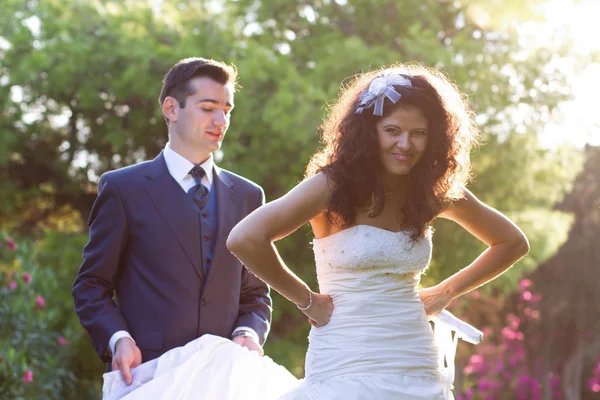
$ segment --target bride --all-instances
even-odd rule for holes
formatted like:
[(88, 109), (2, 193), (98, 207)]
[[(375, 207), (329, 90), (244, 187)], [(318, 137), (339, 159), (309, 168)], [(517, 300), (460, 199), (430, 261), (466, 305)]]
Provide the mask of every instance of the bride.
[[(256, 210), (233, 229), (226, 245), (251, 271), (296, 305), (311, 323), (304, 379), (298, 380), (268, 357), (262, 357), (223, 338), (206, 335), (133, 370), (134, 384), (125, 399), (398, 399), (413, 400), (451, 399), (454, 343), (448, 333), (449, 326), (464, 338), (477, 342), (477, 334), (443, 311), (452, 300), (496, 278), (529, 251), (524, 234), (505, 216), (482, 203), (465, 187), (470, 173), (469, 153), (478, 136), (469, 109), (461, 93), (440, 72), (420, 66), (400, 65), (361, 74), (342, 92), (323, 127), (325, 147), (311, 158), (305, 180), (284, 196)], [(418, 290), (421, 274), (430, 264), (432, 245), (430, 224), (436, 217), (453, 220), (489, 246), (473, 263), (433, 287)], [(273, 243), (309, 222), (315, 236), (313, 244), (320, 291), (314, 292), (285, 265)], [(105, 375), (104, 399), (120, 398), (119, 371)], [(428, 320), (436, 320), (435, 335)]]

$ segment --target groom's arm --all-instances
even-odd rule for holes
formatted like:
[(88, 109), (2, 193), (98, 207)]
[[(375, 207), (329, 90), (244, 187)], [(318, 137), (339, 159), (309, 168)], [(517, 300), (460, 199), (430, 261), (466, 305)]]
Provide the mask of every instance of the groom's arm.
[(104, 175), (100, 178), (98, 196), (93, 206), (88, 223), (89, 227), (89, 241), (83, 251), (83, 261), (76, 278), (72, 289), (75, 305), (75, 310), (82, 325), (86, 330), (99, 357), (105, 362), (110, 362), (111, 355), (108, 350), (110, 338), (118, 331), (128, 331), (127, 325), (113, 299), (114, 290), (119, 270), (120, 259), (127, 240), (127, 221), (119, 191), (110, 176)]
[[(270, 289), (268, 285), (258, 278), (244, 267), (242, 270), (242, 278), (238, 319), (235, 326), (236, 326), (235, 332), (249, 328), (258, 336), (259, 344), (263, 345), (270, 329), (272, 308), (271, 307)], [(251, 211), (265, 204), (265, 197), (262, 189), (258, 187), (256, 204)]]

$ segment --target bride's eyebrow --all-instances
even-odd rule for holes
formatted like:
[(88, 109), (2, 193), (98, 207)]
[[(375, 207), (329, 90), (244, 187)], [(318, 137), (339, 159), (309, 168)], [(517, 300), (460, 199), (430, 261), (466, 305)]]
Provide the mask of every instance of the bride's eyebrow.
[[(391, 123), (383, 126), (383, 129), (391, 128), (395, 128), (401, 130), (403, 129), (399, 126)], [(419, 127), (408, 130), (411, 132), (418, 131), (428, 131), (428, 128), (426, 127)]]

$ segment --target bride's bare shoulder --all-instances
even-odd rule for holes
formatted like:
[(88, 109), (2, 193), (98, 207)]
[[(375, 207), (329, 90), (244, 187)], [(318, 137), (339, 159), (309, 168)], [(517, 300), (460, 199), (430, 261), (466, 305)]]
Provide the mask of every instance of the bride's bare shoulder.
[(331, 180), (324, 172), (320, 172), (307, 178), (297, 186), (299, 187), (305, 195), (317, 201), (324, 212), (328, 207), (331, 191)]
[(312, 218), (310, 222), (315, 237), (320, 238), (331, 235), (341, 229), (331, 222), (336, 219), (330, 217), (336, 213), (330, 215), (329, 202), (331, 196), (333, 185), (330, 177), (325, 172), (319, 172), (319, 173), (307, 179), (314, 180), (313, 184), (315, 189), (320, 193), (320, 198), (321, 212)]

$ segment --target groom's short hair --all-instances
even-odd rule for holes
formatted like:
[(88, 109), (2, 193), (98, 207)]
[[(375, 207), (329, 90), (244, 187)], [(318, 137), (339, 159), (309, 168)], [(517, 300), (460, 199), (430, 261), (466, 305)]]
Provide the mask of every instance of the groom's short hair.
[(183, 109), (188, 96), (194, 94), (193, 88), (189, 84), (190, 80), (197, 77), (207, 77), (223, 85), (230, 84), (235, 88), (238, 74), (235, 66), (226, 64), (215, 60), (196, 57), (179, 60), (166, 74), (163, 79), (161, 92), (158, 100), (161, 107), (167, 95), (176, 99)]

